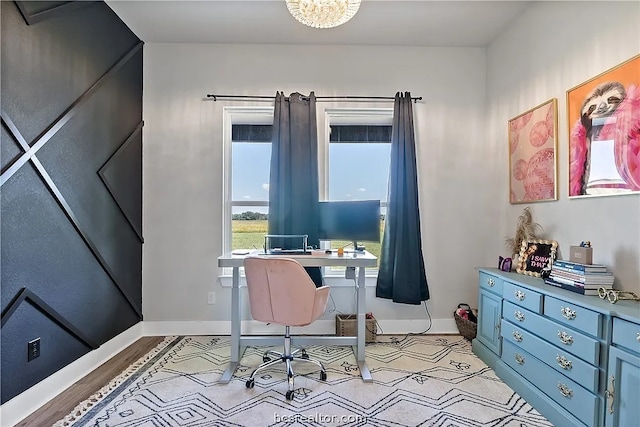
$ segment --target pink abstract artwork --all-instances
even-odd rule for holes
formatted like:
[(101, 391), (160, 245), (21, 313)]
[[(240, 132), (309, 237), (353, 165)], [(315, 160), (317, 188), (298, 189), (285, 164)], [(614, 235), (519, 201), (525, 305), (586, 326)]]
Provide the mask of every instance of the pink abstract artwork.
[(556, 164), (557, 136), (557, 102), (554, 98), (510, 120), (508, 128), (509, 134), (509, 160), (510, 204), (525, 203), (540, 201), (557, 200)]

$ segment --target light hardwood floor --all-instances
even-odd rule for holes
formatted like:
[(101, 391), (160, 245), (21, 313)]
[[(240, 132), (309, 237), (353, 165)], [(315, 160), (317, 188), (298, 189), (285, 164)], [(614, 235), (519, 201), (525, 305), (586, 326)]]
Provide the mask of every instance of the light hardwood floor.
[(143, 337), (125, 349), (61, 393), (56, 397), (16, 425), (17, 427), (50, 426), (71, 412), (77, 404), (88, 398), (136, 361), (157, 346), (165, 337)]

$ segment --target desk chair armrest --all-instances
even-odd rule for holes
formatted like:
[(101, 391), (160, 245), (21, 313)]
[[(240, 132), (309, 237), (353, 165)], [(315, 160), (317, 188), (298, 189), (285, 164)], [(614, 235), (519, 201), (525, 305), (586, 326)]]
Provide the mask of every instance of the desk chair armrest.
[(314, 301), (313, 311), (312, 318), (312, 322), (319, 318), (324, 314), (326, 307), (329, 295), (329, 290), (330, 290), (329, 286), (323, 286), (316, 289), (316, 293)]

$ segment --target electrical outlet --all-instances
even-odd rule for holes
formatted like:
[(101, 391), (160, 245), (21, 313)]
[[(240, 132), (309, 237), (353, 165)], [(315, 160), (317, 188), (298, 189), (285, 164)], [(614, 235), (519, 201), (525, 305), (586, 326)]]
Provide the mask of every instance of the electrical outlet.
[(28, 342), (28, 361), (31, 361), (39, 357), (41, 348), (40, 347), (40, 337)]
[(355, 267), (346, 267), (345, 274), (345, 278), (348, 279), (355, 279), (356, 277)]
[(208, 295), (208, 304), (211, 305), (216, 303), (216, 296), (215, 292), (209, 292)]

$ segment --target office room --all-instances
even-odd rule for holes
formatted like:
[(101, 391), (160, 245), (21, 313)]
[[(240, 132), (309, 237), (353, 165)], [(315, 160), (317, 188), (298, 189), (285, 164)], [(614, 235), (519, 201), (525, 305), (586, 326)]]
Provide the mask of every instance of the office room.
[[(213, 99), (207, 94), (273, 97), (276, 93), (324, 96), (390, 97), (390, 103), (370, 99), (332, 100), (316, 103), (320, 198), (327, 196), (329, 175), (329, 122), (340, 115), (375, 116), (390, 124), (397, 91), (421, 98), (412, 102), (421, 248), (430, 299), (415, 305), (376, 297), (376, 268), (366, 270), (365, 308), (375, 316), (379, 336), (405, 338), (417, 334), (461, 338), (453, 313), (460, 302), (479, 308), (479, 270), (483, 268), (500, 278), (497, 257), (518, 257), (504, 244), (516, 231), (519, 217), (527, 207), (539, 229), (537, 237), (557, 242), (557, 259), (570, 259), (571, 247), (590, 241), (594, 263), (605, 265), (615, 275), (614, 290), (640, 295), (640, 193), (597, 196), (571, 194), (568, 106), (567, 92), (635, 58), (635, 81), (639, 83), (640, 3), (633, 1), (363, 1), (353, 19), (333, 29), (308, 28), (293, 19), (282, 0), (244, 1), (195, 1), (174, 9), (176, 2), (52, 2), (51, 8), (37, 2), (2, 2), (2, 348), (2, 389), (1, 426), (18, 424), (77, 381), (143, 337), (188, 336), (230, 337), (234, 307), (232, 269), (219, 266), (218, 258), (232, 250), (231, 125), (234, 114), (253, 114), (262, 123), (272, 123), (273, 99)], [(552, 99), (556, 108), (555, 194), (547, 200), (511, 203), (509, 121)], [(599, 356), (594, 363), (600, 377), (592, 395), (596, 409), (591, 419), (576, 418), (571, 410), (512, 376), (502, 375), (493, 355), (470, 343), (465, 358), (477, 357), (545, 417), (529, 425), (547, 425), (565, 420), (576, 425), (624, 425), (623, 419), (607, 415), (606, 366), (614, 316), (603, 315), (599, 324)], [(325, 275), (331, 296), (323, 315), (301, 334), (333, 335), (337, 313), (357, 312), (353, 281), (340, 273)], [(282, 328), (252, 320), (245, 287), (240, 287), (243, 332), (282, 335)], [(624, 324), (640, 324), (640, 305), (633, 301), (610, 302), (593, 297), (601, 310), (625, 307)], [(526, 286), (539, 278), (513, 272), (509, 275)], [(30, 362), (25, 355), (38, 337), (38, 358)], [(191, 8), (191, 28), (181, 27), (179, 18)], [(389, 170), (372, 163), (362, 174)], [(444, 30), (432, 31), (447, 16), (452, 20)], [(71, 412), (72, 408), (46, 419), (49, 424)], [(638, 348), (632, 347), (631, 363), (637, 368)]]

